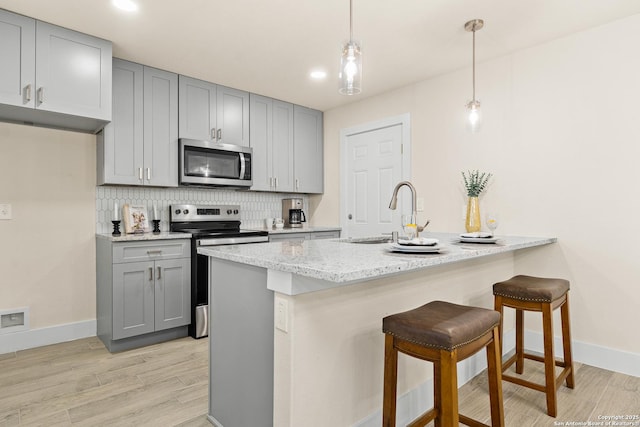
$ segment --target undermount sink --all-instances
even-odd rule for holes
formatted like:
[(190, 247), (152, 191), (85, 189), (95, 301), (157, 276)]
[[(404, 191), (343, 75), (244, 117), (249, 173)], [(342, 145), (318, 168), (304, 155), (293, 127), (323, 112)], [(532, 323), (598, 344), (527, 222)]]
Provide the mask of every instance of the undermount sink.
[(376, 236), (374, 237), (362, 237), (354, 238), (340, 239), (341, 242), (349, 243), (364, 244), (373, 244), (388, 243), (392, 240), (387, 236)]

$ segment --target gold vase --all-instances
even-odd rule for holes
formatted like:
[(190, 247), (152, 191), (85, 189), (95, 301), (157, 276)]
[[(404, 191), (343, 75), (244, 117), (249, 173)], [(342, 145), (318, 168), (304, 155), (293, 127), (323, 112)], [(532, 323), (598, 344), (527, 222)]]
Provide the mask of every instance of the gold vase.
[(469, 197), (468, 200), (465, 225), (467, 232), (476, 232), (480, 231), (481, 227), (481, 221), (479, 201), (478, 197)]

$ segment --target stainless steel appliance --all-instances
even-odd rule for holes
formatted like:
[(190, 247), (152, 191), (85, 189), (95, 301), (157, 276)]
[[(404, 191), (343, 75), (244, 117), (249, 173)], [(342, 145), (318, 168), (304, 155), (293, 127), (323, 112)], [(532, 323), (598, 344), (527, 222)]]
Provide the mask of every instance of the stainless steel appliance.
[(252, 183), (251, 171), (252, 149), (247, 147), (182, 138), (179, 142), (179, 181), (181, 185), (240, 187), (250, 187)]
[(208, 286), (209, 282), (208, 257), (197, 254), (197, 248), (201, 246), (207, 246), (268, 242), (268, 232), (262, 231), (241, 230), (240, 207), (236, 205), (198, 205), (184, 204), (184, 205), (170, 205), (170, 231), (192, 233), (191, 250), (191, 323), (189, 327), (189, 334), (196, 339), (208, 336)]
[(284, 226), (286, 227), (293, 228), (302, 227), (302, 223), (306, 221), (306, 217), (303, 210), (303, 199), (299, 198), (294, 198), (290, 199), (282, 199), (282, 216), (284, 220)]

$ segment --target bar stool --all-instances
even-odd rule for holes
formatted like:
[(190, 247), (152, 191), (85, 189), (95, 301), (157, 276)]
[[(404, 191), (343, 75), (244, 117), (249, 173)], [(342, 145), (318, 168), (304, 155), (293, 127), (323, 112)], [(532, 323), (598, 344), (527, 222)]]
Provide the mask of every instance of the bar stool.
[[(507, 381), (546, 393), (547, 410), (548, 416), (557, 417), (557, 388), (566, 380), (567, 387), (574, 389), (574, 374), (571, 349), (568, 293), (570, 286), (568, 281), (563, 279), (543, 278), (519, 275), (493, 285), (493, 291), (495, 298), (495, 310), (499, 311), (502, 319), (504, 307), (510, 307), (516, 309), (516, 353), (505, 362), (502, 367), (503, 372), (515, 362), (517, 374), (522, 374), (524, 367), (524, 358), (544, 363), (545, 377), (545, 384), (541, 385), (511, 375), (503, 374), (502, 378)], [(544, 347), (544, 356), (542, 357), (525, 352), (524, 345), (524, 311), (542, 312)], [(554, 338), (553, 331), (553, 309), (561, 308), (561, 315), (564, 361), (555, 360), (553, 345)], [(555, 373), (555, 366), (564, 367), (562, 371), (556, 378)], [(502, 343), (503, 324), (501, 319), (500, 326), (500, 338)]]
[(439, 301), (434, 301), (412, 310), (388, 316), (383, 319), (383, 330), (385, 334), (385, 355), (383, 401), (383, 427), (394, 427), (396, 423), (397, 369), (398, 352), (434, 363), (434, 407), (414, 420), (409, 426), (423, 426), (435, 419), (435, 426), (444, 427), (458, 426), (459, 422), (472, 426), (487, 426), (458, 413), (457, 362), (469, 357), (486, 347), (488, 365), (491, 417), (492, 427), (504, 427), (504, 422), (499, 335), (500, 314), (493, 310), (459, 305)]

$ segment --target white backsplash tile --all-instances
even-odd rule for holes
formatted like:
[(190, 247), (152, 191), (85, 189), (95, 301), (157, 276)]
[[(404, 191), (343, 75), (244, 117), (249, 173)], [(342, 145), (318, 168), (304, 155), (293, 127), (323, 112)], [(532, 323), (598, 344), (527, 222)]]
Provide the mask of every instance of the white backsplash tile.
[(126, 187), (115, 186), (97, 186), (96, 191), (96, 233), (109, 233), (113, 231), (112, 222), (114, 205), (117, 201), (120, 209), (120, 218), (122, 218), (122, 208), (124, 204), (139, 204), (146, 205), (150, 211), (155, 203), (161, 220), (160, 225), (161, 231), (169, 231), (169, 206), (173, 204), (237, 204), (241, 206), (241, 216), (242, 228), (262, 228), (264, 217), (281, 217), (281, 200), (287, 198), (302, 198), (304, 209), (308, 212), (308, 196), (297, 194), (253, 192), (216, 189)]

